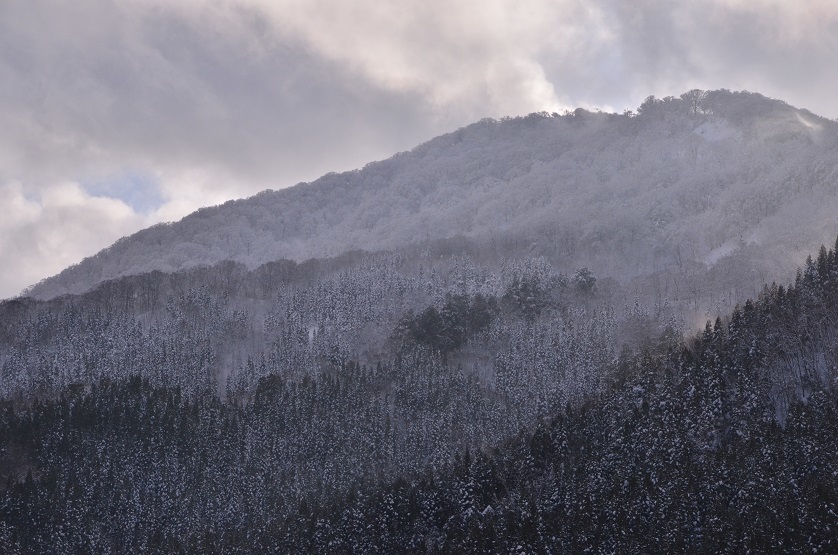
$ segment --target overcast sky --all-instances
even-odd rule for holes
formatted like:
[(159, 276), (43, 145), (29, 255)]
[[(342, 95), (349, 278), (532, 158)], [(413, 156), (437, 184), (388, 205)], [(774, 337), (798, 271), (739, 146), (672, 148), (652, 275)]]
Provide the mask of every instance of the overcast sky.
[(779, 98), (829, 118), (838, 118), (838, 2), (831, 0), (530, 0), (397, 0), (136, 0), (0, 0), (0, 299), (103, 249), (120, 237), (157, 222), (176, 220), (197, 208), (314, 179), (326, 172), (354, 169), (481, 118), (586, 107), (618, 111), (636, 108), (647, 95), (677, 95), (691, 88), (748, 90)]

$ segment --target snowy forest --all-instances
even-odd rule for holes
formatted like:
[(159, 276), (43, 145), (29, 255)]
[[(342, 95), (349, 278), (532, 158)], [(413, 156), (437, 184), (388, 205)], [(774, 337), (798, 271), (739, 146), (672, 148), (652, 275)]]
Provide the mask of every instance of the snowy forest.
[(752, 92), (692, 91), (677, 97), (647, 99), (636, 111), (617, 114), (578, 110), (564, 114), (536, 113), (523, 117), (483, 120), (356, 171), (326, 175), (315, 181), (200, 210), (174, 224), (158, 225), (121, 240), (100, 253), (31, 288), (28, 295), (41, 299), (85, 292), (103, 281), (158, 270), (168, 272), (231, 260), (252, 268), (274, 261), (332, 258), (354, 249), (398, 251), (423, 248), (434, 241), (460, 239), (486, 260), (544, 256), (559, 268), (589, 267), (597, 276), (635, 282), (635, 287), (674, 302), (690, 303), (697, 312), (729, 310), (743, 298), (755, 295), (762, 283), (787, 280), (811, 251), (831, 242), (838, 225), (838, 123)]
[(834, 123), (751, 93), (692, 91), (678, 98), (648, 99), (635, 114), (570, 113), (481, 122), (359, 171), (197, 212), (177, 224), (148, 228), (0, 306), (0, 550), (4, 553), (651, 553), (836, 552), (838, 533), (838, 251), (834, 213), (838, 135)]
[[(536, 259), (494, 273), (463, 259), (412, 268), (402, 256), (355, 254), (327, 264), (276, 263), (253, 273), (231, 263), (172, 275), (157, 273), (121, 280), (86, 295), (48, 302), (10, 301), (3, 304), (3, 396), (0, 429), (3, 490), (0, 499), (0, 541), (18, 553), (119, 552), (381, 552), (576, 552), (587, 548), (619, 552), (832, 550), (838, 484), (836, 415), (838, 262), (835, 249), (824, 249), (806, 264), (791, 286), (772, 285), (699, 333), (682, 337), (673, 317), (635, 303), (618, 310), (601, 299), (595, 276), (583, 268), (569, 276)], [(242, 290), (275, 298), (262, 313)]]

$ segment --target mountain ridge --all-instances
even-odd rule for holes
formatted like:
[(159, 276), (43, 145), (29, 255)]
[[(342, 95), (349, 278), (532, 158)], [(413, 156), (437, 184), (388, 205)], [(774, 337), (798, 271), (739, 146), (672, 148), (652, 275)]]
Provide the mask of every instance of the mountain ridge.
[[(802, 263), (801, 256), (834, 235), (838, 176), (838, 124), (755, 93), (690, 91), (677, 98), (647, 99), (636, 113), (612, 114), (577, 110), (563, 115), (540, 113), (517, 118), (485, 119), (355, 171), (327, 174), (317, 180), (199, 210), (176, 223), (161, 224), (139, 231), (24, 292), (40, 300), (86, 291), (105, 280), (154, 270), (173, 271), (230, 259), (253, 268), (272, 260), (332, 257), (353, 249), (378, 250), (395, 249), (460, 235), (482, 243), (528, 244), (528, 254), (543, 255), (569, 266), (585, 260), (599, 272), (617, 278), (711, 267), (729, 255), (755, 249), (756, 270), (767, 281)], [(814, 218), (794, 218), (792, 212), (817, 211)]]

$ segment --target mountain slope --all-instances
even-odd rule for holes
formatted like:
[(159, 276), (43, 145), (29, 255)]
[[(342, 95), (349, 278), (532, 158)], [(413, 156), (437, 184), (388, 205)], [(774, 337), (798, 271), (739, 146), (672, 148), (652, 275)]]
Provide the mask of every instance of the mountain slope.
[[(468, 435), (490, 433), (492, 422), (507, 424), (521, 406), (512, 375), (497, 380), (497, 395), (482, 396), (482, 383), (439, 361), (429, 366), (427, 356), (404, 356), (396, 367), (361, 368), (347, 363), (337, 371), (294, 383), (280, 374), (264, 375), (247, 403), (219, 399), (212, 391), (187, 393), (179, 387), (150, 384), (153, 374), (106, 378), (31, 402), (0, 397), (0, 544), (10, 553), (268, 553), (834, 553), (838, 504), (838, 378), (835, 309), (838, 304), (838, 251), (824, 248), (789, 287), (766, 287), (760, 296), (690, 339), (668, 334), (634, 352), (624, 349), (613, 365), (591, 361), (604, 386), (547, 407), (542, 418), (530, 417), (487, 446), (467, 440)], [(551, 380), (560, 376), (552, 364), (526, 364), (521, 367), (529, 401), (543, 389), (532, 378), (547, 369)], [(520, 345), (519, 354), (585, 352), (579, 338), (563, 345)], [(180, 302), (198, 326), (205, 322), (208, 304), (196, 293)], [(54, 339), (47, 314), (28, 321), (41, 332), (29, 334), (29, 343)], [(101, 329), (102, 323), (79, 314), (83, 306), (102, 317), (90, 298), (72, 316)], [(460, 443), (455, 458), (428, 448), (449, 442)], [(544, 335), (531, 326), (519, 337), (527, 343)], [(178, 351), (195, 343), (184, 340), (184, 346), (170, 344), (167, 357), (178, 359)], [(87, 360), (110, 356), (111, 341), (102, 341), (101, 351)], [(498, 415), (496, 404), (507, 399), (513, 411)], [(403, 434), (410, 426), (421, 432), (408, 442)], [(78, 326), (64, 325), (64, 333), (72, 333)]]
[(724, 90), (644, 102), (636, 114), (591, 113), (581, 110), (565, 115), (534, 114), (521, 118), (482, 121), (356, 171), (327, 175), (314, 182), (200, 210), (177, 223), (154, 226), (121, 240), (96, 255), (34, 286), (28, 294), (41, 299), (85, 291), (105, 280), (155, 270), (171, 271), (231, 259), (252, 267), (279, 258), (303, 259), (336, 255), (351, 249), (389, 249), (462, 235), (502, 254), (522, 251), (545, 255), (565, 266), (583, 262), (603, 274), (619, 278), (663, 272), (702, 272), (737, 251), (743, 271), (757, 271), (761, 280), (781, 277), (802, 261), (799, 255), (830, 239), (838, 225), (838, 124), (753, 93), (732, 93)]

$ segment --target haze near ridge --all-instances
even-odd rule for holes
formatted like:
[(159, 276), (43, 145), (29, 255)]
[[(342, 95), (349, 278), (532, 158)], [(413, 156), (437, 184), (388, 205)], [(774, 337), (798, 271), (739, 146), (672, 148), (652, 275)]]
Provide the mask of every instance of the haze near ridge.
[(30, 289), (29, 295), (42, 299), (86, 291), (104, 280), (156, 270), (171, 271), (230, 259), (254, 267), (279, 258), (304, 259), (337, 255), (350, 249), (393, 249), (462, 235), (496, 253), (506, 255), (506, 251), (546, 256), (565, 266), (589, 265), (599, 274), (622, 279), (662, 272), (670, 274), (706, 271), (733, 255), (749, 258), (747, 266), (763, 280), (779, 279), (801, 262), (800, 257), (835, 235), (838, 210), (838, 127), (836, 123), (755, 93), (690, 91), (679, 98), (649, 99), (633, 114), (592, 113), (580, 109), (563, 115), (543, 113), (499, 120), (483, 120), (356, 171), (326, 175), (315, 181), (198, 211), (176, 223), (155, 226), (135, 234)]

